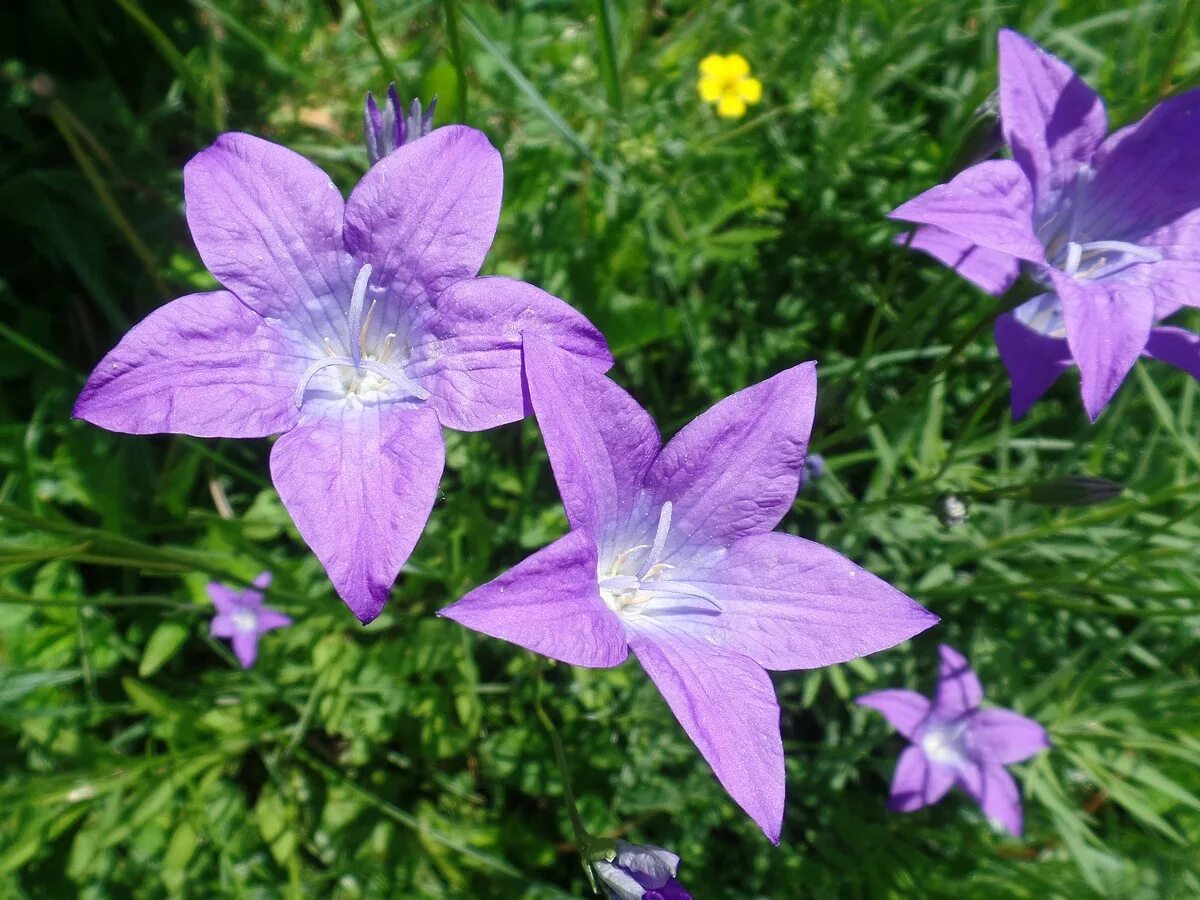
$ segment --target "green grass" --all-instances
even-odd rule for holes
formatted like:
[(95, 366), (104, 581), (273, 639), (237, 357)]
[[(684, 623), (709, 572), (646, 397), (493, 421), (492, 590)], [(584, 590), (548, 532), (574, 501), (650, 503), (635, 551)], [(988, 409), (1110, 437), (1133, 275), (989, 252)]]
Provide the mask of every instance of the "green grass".
[[(1200, 894), (1200, 687), (1196, 648), (1200, 632), (1200, 398), (1194, 381), (1158, 363), (1142, 363), (1096, 426), (1088, 425), (1070, 377), (1018, 425), (1008, 420), (1007, 381), (988, 332), (999, 302), (893, 242), (885, 212), (960, 166), (974, 111), (995, 87), (995, 29), (1016, 26), (1072, 62), (1106, 97), (1114, 125), (1135, 120), (1162, 95), (1200, 84), (1199, 4), (786, 2), (667, 3), (248, 0), (52, 0), (4, 9), (0, 131), (0, 595), (0, 895), (19, 897), (564, 897), (586, 892), (548, 733), (536, 714), (539, 695), (562, 737), (584, 820), (591, 832), (673, 847), (697, 898), (887, 897), (1174, 898)], [(247, 130), (309, 154), (347, 190), (363, 172), (360, 101), (394, 77), (404, 96), (438, 94), (438, 122), (463, 121), (485, 131), (505, 157), (505, 212), (485, 269), (533, 281), (576, 305), (604, 330), (619, 360), (612, 375), (652, 411), (668, 435), (716, 399), (806, 358), (820, 361), (820, 402), (814, 437), (831, 473), (802, 494), (784, 526), (847, 554), (943, 616), (942, 626), (893, 651), (822, 671), (778, 674), (790, 796), (781, 846), (774, 849), (726, 796), (635, 662), (607, 672), (561, 667), (432, 615), (566, 529), (535, 425), (449, 437), (446, 474), (432, 520), (383, 617), (364, 630), (342, 606), (269, 487), (266, 442), (113, 435), (68, 418), (81, 379), (131, 324), (171, 297), (211, 286), (182, 221), (181, 165), (223, 129)], [(1027, 838), (996, 835), (962, 793), (915, 815), (887, 814), (883, 801), (901, 739), (850, 698), (881, 686), (931, 687), (938, 640), (958, 646), (975, 662), (990, 700), (1040, 719), (1056, 748), (1016, 770), (1026, 798)], [(266, 637), (258, 666), (246, 673), (208, 632), (207, 580), (246, 581), (265, 568), (277, 574), (271, 600), (298, 623)], [(721, 122), (696, 96), (696, 64), (706, 53), (741, 51), (765, 86), (764, 100), (738, 123)], [(990, 491), (1085, 472), (1121, 481), (1126, 492), (1100, 506), (1054, 509)], [(966, 525), (944, 528), (935, 506), (946, 493), (974, 498)]]

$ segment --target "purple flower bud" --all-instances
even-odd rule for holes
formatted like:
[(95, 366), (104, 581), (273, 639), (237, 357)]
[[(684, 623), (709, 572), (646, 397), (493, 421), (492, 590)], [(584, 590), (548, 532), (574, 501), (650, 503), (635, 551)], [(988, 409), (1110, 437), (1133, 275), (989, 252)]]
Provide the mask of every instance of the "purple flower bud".
[(372, 93), (368, 92), (364, 107), (364, 134), (370, 162), (372, 166), (399, 147), (416, 140), (430, 133), (437, 101), (435, 97), (423, 112), (420, 99), (413, 98), (406, 116), (394, 84), (388, 87), (386, 101), (381, 109)]
[(823, 477), (827, 471), (825, 462), (822, 456), (816, 453), (812, 453), (807, 456), (804, 467), (799, 474), (799, 488), (802, 489), (811, 481)]
[(680, 857), (660, 847), (635, 845), (618, 839), (615, 856), (611, 861), (599, 860), (592, 863), (596, 875), (611, 900), (692, 900), (691, 896), (676, 879)]

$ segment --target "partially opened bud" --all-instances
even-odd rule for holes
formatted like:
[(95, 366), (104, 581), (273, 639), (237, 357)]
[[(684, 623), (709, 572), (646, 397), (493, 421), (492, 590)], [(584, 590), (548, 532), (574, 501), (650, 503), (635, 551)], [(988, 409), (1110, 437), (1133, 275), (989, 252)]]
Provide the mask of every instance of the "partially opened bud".
[(394, 84), (389, 86), (383, 108), (378, 105), (372, 93), (368, 92), (364, 106), (364, 135), (371, 166), (398, 148), (428, 134), (432, 129), (432, 123), (437, 101), (436, 97), (423, 112), (421, 100), (414, 98), (406, 116)]
[(680, 857), (660, 847), (635, 845), (618, 839), (611, 859), (593, 861), (592, 866), (597, 878), (611, 900), (692, 900), (691, 896), (675, 878)]

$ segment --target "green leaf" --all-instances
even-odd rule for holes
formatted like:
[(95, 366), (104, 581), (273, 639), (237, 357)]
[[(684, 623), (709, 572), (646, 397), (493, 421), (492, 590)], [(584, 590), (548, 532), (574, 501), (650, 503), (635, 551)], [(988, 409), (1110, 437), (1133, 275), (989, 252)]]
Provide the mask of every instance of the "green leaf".
[(145, 647), (138, 671), (139, 676), (145, 678), (155, 673), (178, 652), (190, 634), (190, 629), (181, 623), (168, 621), (159, 624), (152, 634)]

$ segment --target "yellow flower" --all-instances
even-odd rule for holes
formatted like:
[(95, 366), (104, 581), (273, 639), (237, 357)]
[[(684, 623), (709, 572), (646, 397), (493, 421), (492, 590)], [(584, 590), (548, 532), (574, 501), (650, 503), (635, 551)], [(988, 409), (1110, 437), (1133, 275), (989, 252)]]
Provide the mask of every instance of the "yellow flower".
[(749, 75), (749, 63), (739, 54), (734, 53), (727, 56), (712, 54), (703, 59), (700, 64), (699, 91), (703, 101), (716, 104), (718, 115), (728, 118), (740, 118), (746, 113), (747, 105), (759, 102), (762, 94), (762, 83)]

